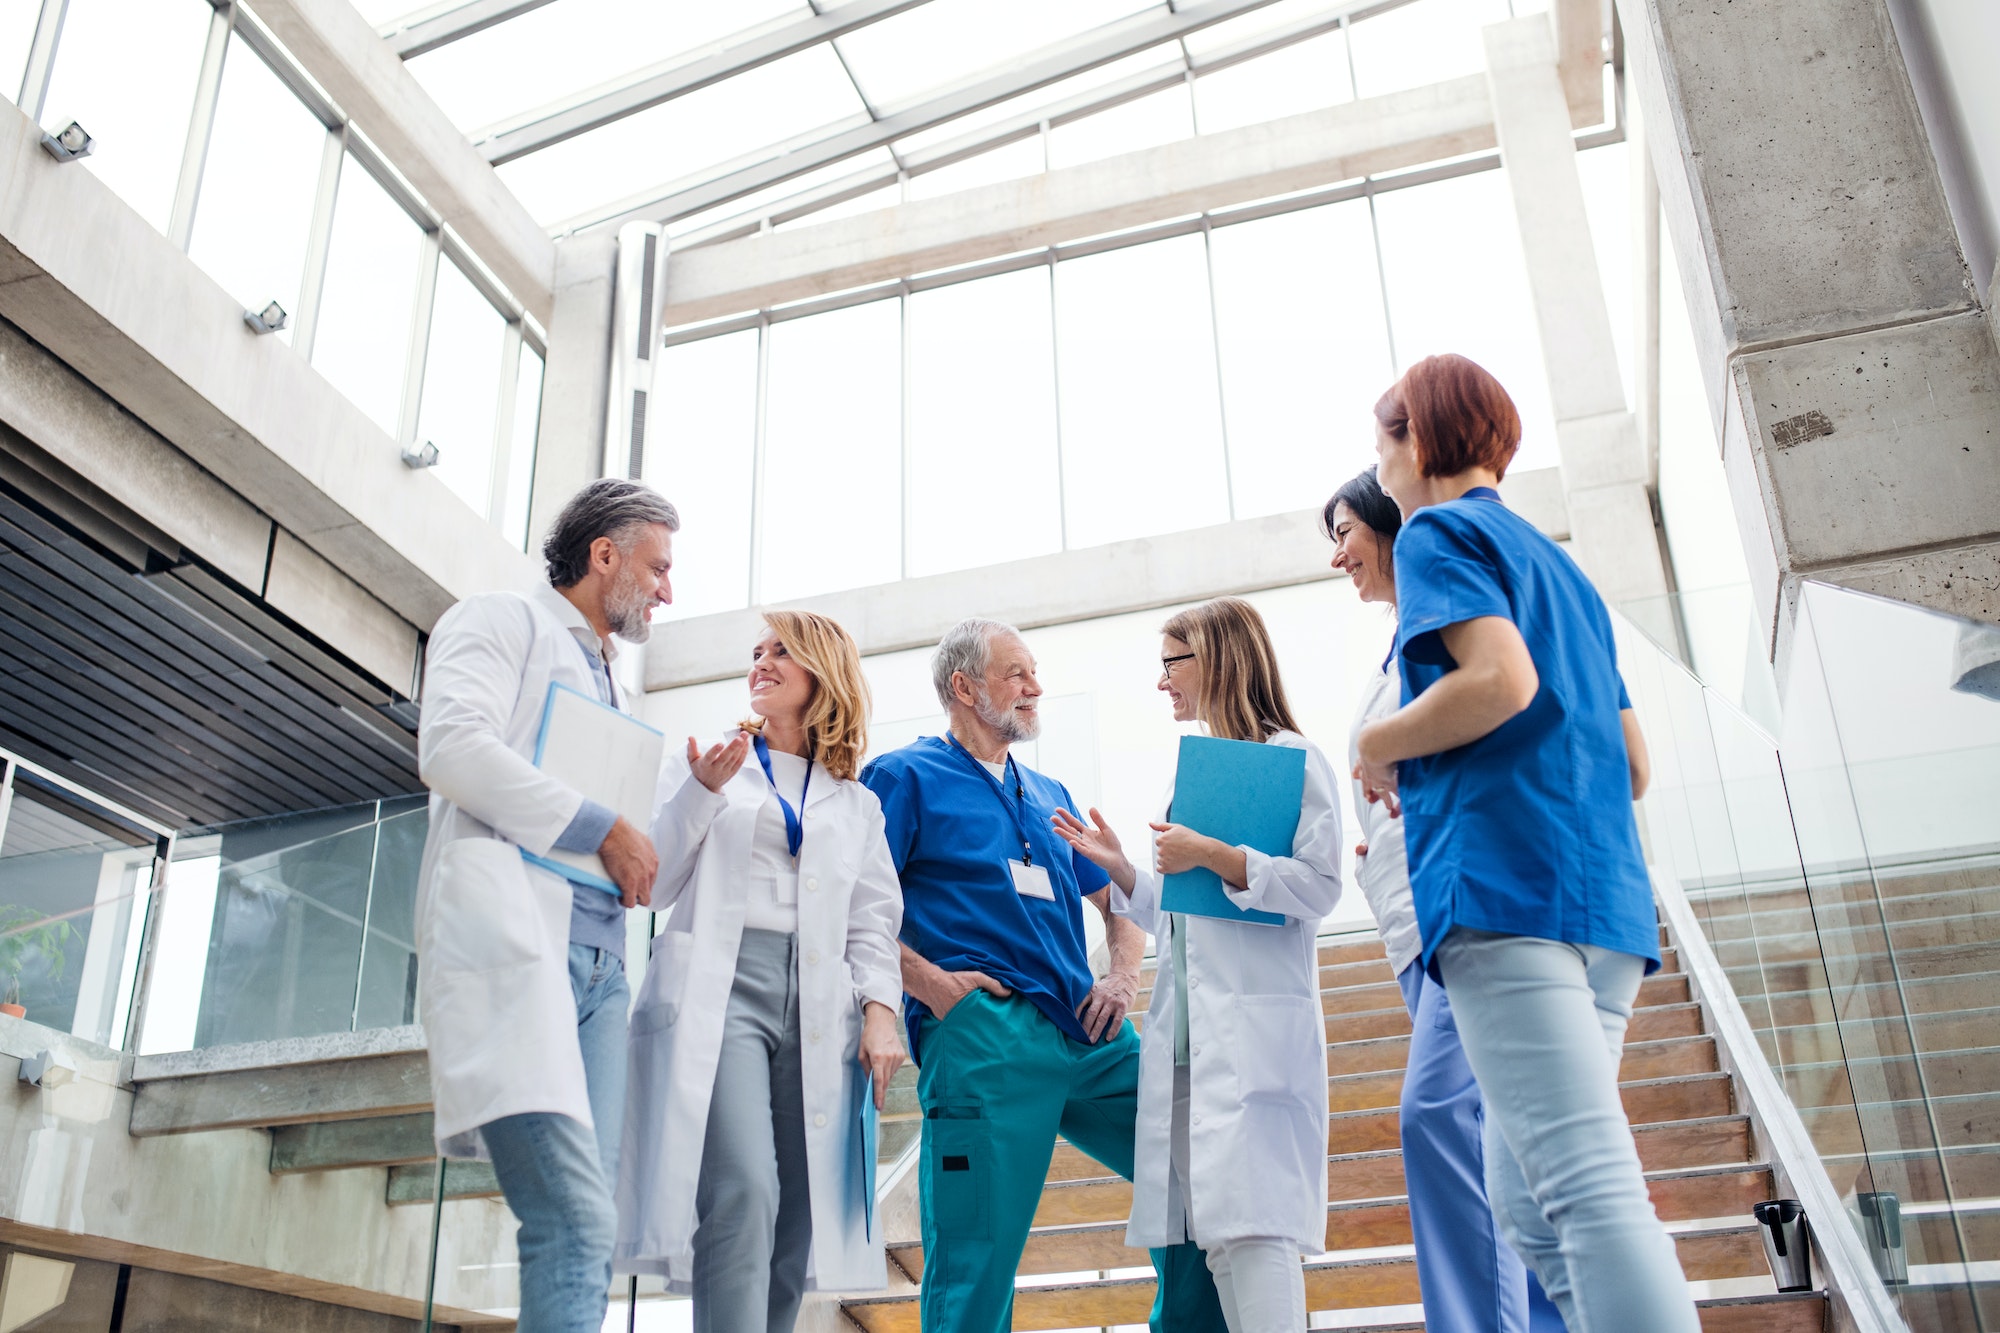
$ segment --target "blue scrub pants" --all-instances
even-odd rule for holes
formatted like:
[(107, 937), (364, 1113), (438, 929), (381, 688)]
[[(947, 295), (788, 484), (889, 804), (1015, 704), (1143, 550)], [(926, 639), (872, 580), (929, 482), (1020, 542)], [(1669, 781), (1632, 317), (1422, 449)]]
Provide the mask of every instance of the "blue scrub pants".
[(1461, 1043), (1446, 989), (1429, 979), (1420, 961), (1411, 963), (1397, 978), (1414, 1026), (1398, 1116), (1417, 1265), (1427, 1328), (1472, 1333), (1564, 1333), (1562, 1317), (1514, 1250), (1500, 1237), (1486, 1191), (1482, 1099)]
[(1459, 1007), (1460, 1032), (1466, 1057), (1483, 1091), (1489, 1115), (1486, 1125), (1486, 1187), (1503, 1235), (1530, 1262), (1575, 1333), (1699, 1333), (1699, 1323), (1673, 1243), (1655, 1214), (1619, 1091), (1619, 1057), (1646, 961), (1598, 946), (1486, 932), (1455, 927), (1436, 950), (1436, 962)]
[[(919, 1171), (924, 1268), (921, 1286), (921, 1322), (924, 1333), (1007, 1333), (1012, 1327), (1015, 1274), (1044, 1186), (1057, 1134), (1129, 1181), (1133, 1173), (1140, 1042), (1129, 1022), (1094, 1046), (1071, 1040), (1022, 995), (1001, 998), (973, 989), (940, 1020), (921, 1018), (918, 1096), (925, 1117)], [(1160, 1284), (1150, 1323), (1153, 1333), (1226, 1333), (1226, 1324), (1207, 1264), (1198, 1246), (1188, 1243), (1151, 1252)]]

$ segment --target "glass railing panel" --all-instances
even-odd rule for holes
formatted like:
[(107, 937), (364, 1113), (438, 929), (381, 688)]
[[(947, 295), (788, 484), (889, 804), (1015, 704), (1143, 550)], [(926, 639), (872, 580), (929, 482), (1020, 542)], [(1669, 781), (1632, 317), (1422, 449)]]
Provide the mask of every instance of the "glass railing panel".
[(1814, 584), (1806, 589), (1800, 620), (1798, 680), (1814, 689), (1822, 746), (1837, 746), (1853, 805), (1859, 864), (1841, 876), (1843, 911), (1866, 929), (1829, 938), (1856, 951), (1856, 990), (1867, 989), (1867, 1004), (1845, 1025), (1878, 1189), (1895, 1192), (1917, 1298), (1953, 1308), (1994, 1298), (1986, 1266), (2000, 1261), (2000, 928), (2000, 704), (1993, 689), (2000, 630)]
[(19, 1018), (108, 1047), (123, 1046), (131, 1006), (149, 888), (160, 843), (158, 834), (63, 786), (17, 767), (0, 795), (0, 1005)]
[(189, 830), (178, 836), (157, 931), (158, 942), (146, 1004), (142, 1051), (148, 1054), (410, 1024), (416, 1020), (414, 907), (417, 871), (428, 823), (422, 797), (409, 796)]

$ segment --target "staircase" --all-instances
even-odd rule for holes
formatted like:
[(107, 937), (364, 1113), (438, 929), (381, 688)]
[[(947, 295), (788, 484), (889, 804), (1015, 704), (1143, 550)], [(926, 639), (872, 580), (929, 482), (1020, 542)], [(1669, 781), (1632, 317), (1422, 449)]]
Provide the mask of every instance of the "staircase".
[[(1776, 1295), (1749, 1208), (1775, 1193), (1770, 1170), (1754, 1158), (1749, 1120), (1736, 1112), (1730, 1077), (1720, 1071), (1715, 1047), (1669, 946), (1660, 972), (1643, 983), (1624, 1055), (1621, 1086), (1656, 1207), (1672, 1231), (1687, 1278), (1752, 1292), (1700, 1301), (1704, 1333), (1819, 1333), (1828, 1318), (1820, 1293)], [(1329, 1179), (1326, 1252), (1306, 1263), (1307, 1304), (1315, 1326), (1383, 1332), (1423, 1328), (1395, 1110), (1408, 1051), (1410, 1024), (1379, 939), (1358, 936), (1321, 943), (1320, 964), (1329, 1058)], [(1123, 1246), (1132, 1187), (1065, 1142), (1058, 1142), (1017, 1278), (1014, 1328), (1056, 1331), (1145, 1324), (1156, 1290), (1147, 1254)], [(918, 1295), (908, 1292), (842, 1302), (846, 1315), (867, 1333), (919, 1333)], [(890, 1245), (890, 1265), (920, 1284), (924, 1258), (920, 1241)], [(1151, 993), (1142, 989), (1136, 1008), (1143, 1012)]]

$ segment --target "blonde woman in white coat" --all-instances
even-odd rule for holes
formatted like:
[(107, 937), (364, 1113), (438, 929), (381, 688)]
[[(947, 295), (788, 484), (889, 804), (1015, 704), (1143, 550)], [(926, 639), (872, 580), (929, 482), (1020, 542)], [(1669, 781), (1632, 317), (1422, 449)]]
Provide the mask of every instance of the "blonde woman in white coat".
[(653, 834), (661, 862), (652, 905), (667, 916), (631, 1020), (631, 1065), (615, 1268), (665, 1277), (673, 1290), (692, 1293), (696, 1333), (792, 1333), (805, 1289), (866, 1290), (887, 1285), (882, 1243), (867, 1227), (858, 1117), (864, 1095), (879, 1108), (903, 1054), (898, 1034), (900, 891), (875, 795), (855, 779), (870, 704), (856, 646), (837, 622), (808, 612), (769, 612), (748, 673), (752, 719), (727, 747), (704, 756), (690, 739), (686, 761), (671, 765)]
[[(1088, 826), (1061, 812), (1057, 832), (1111, 875), (1113, 908), (1154, 934), (1160, 961), (1142, 1041), (1134, 1196), (1126, 1243), (1145, 1249), (1193, 1240), (1206, 1254), (1231, 1333), (1295, 1333), (1307, 1326), (1301, 1256), (1325, 1251), (1327, 1117), (1325, 1039), (1319, 992), (1316, 938), (1320, 921), (1339, 901), (1341, 828), (1334, 770), (1291, 717), (1267, 630), (1254, 607), (1226, 597), (1175, 615), (1163, 628), (1161, 681), (1177, 721), (1199, 721), (1215, 736), (1305, 749), (1307, 757), (1299, 823), (1289, 858), (1225, 844), (1170, 822), (1155, 823), (1153, 867), (1135, 868), (1096, 809)], [(1162, 876), (1198, 867), (1216, 872), (1235, 906), (1283, 914), (1278, 927), (1161, 911)]]

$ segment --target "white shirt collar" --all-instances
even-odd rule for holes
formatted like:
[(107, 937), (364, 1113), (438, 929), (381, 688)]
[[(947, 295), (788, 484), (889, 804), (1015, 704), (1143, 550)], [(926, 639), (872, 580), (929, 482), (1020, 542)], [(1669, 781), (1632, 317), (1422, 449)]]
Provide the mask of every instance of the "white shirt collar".
[(529, 594), (575, 636), (593, 660), (615, 661), (618, 651), (615, 639), (609, 641), (600, 639), (583, 614), (569, 599), (551, 585), (544, 583), (539, 585)]

